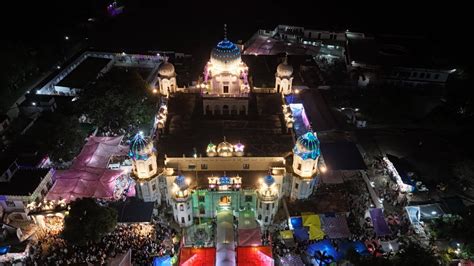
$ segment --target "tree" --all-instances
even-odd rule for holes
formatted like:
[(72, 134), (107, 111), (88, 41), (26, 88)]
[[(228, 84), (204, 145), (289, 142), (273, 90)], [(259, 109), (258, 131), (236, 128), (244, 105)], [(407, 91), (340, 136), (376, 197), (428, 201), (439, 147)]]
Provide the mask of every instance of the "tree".
[(84, 245), (90, 242), (97, 242), (101, 240), (103, 236), (113, 231), (117, 223), (117, 213), (115, 209), (98, 205), (94, 199), (88, 198), (79, 199), (71, 203), (71, 207), (69, 213), (65, 218), (65, 226), (62, 235), (68, 242), (78, 245)]
[(70, 161), (78, 154), (84, 143), (87, 134), (81, 127), (78, 121), (77, 117), (57, 112), (50, 113), (45, 113), (41, 116), (39, 121), (29, 130), (25, 137), (19, 142), (25, 142), (24, 139), (30, 142), (32, 146), (37, 147), (38, 150), (49, 155), (52, 160), (57, 162), (61, 160), (66, 161)]
[(402, 249), (393, 257), (392, 261), (394, 265), (415, 266), (431, 266), (440, 265), (440, 262), (437, 256), (435, 256), (433, 251), (426, 248), (422, 246), (418, 243), (410, 242), (406, 247)]
[(138, 72), (119, 69), (112, 69), (93, 86), (85, 90), (81, 95), (78, 104), (78, 112), (86, 114), (88, 118), (92, 119), (96, 126), (114, 129), (133, 127), (145, 127), (150, 126), (153, 121), (153, 116), (155, 112), (156, 102), (145, 82), (141, 77)]
[(474, 182), (474, 160), (470, 159), (466, 159), (459, 161), (454, 164), (452, 169), (455, 176), (459, 178), (461, 181), (467, 185), (471, 186)]

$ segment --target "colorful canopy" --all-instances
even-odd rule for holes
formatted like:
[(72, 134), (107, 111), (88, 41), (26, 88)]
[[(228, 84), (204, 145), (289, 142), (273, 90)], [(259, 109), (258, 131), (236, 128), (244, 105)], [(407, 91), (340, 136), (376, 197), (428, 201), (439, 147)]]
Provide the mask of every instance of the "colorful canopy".
[(87, 197), (106, 199), (111, 199), (120, 194), (125, 193), (129, 196), (135, 196), (135, 187), (131, 180), (124, 178), (120, 178), (123, 173), (121, 170), (113, 170), (107, 169), (108, 162), (113, 155), (122, 155), (126, 154), (126, 149), (120, 145), (123, 136), (117, 137), (90, 137), (80, 153), (73, 162), (72, 167), (64, 171), (57, 171), (53, 177), (54, 184), (48, 193), (46, 198), (49, 200), (55, 200), (64, 199), (68, 202), (78, 198)]
[(216, 248), (181, 248), (179, 263), (180, 266), (202, 266), (215, 265), (216, 259)]
[[(319, 260), (324, 260), (325, 264), (323, 265), (326, 265), (334, 261), (338, 261), (341, 258), (340, 255), (328, 239), (324, 239), (326, 240), (319, 241), (308, 246), (307, 250), (306, 250), (308, 254), (312, 257), (316, 257), (316, 258), (320, 257)], [(324, 264), (322, 263), (318, 263), (318, 259), (316, 260), (317, 264), (315, 265), (322, 265)], [(320, 255), (324, 255), (325, 259), (321, 256), (317, 256)]]
[(155, 257), (153, 260), (153, 266), (172, 266), (171, 259), (172, 258), (168, 255), (160, 257)]
[(256, 247), (237, 247), (237, 266), (274, 266), (274, 261), (272, 257), (272, 250), (270, 246), (260, 246)]
[(382, 209), (378, 208), (375, 208), (370, 210), (370, 214), (376, 235), (379, 236), (386, 236), (391, 234), (391, 232), (386, 221), (385, 220)]
[(331, 217), (327, 216), (322, 216), (323, 229), (325, 233), (329, 238), (334, 239), (343, 238), (347, 238), (351, 236), (351, 233), (348, 226), (345, 216), (340, 215), (340, 216)]
[(324, 238), (324, 233), (321, 228), (321, 222), (319, 216), (313, 213), (302, 213), (303, 226), (308, 227), (309, 237), (310, 240), (318, 240)]
[(282, 238), (283, 239), (293, 239), (293, 232), (290, 230), (282, 230), (284, 231), (280, 231), (280, 235)]

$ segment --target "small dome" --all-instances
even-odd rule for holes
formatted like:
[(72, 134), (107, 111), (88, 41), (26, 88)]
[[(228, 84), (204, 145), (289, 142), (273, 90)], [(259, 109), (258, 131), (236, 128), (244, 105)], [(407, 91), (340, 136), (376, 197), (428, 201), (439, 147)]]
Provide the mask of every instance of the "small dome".
[(216, 155), (216, 145), (211, 142), (207, 145), (206, 151), (207, 155), (208, 156), (212, 157)]
[(317, 134), (310, 131), (299, 137), (294, 148), (294, 152), (299, 155), (305, 159), (310, 158), (314, 160), (315, 159), (319, 156), (320, 152), (320, 144), (319, 140), (316, 135)]
[(287, 58), (285, 58), (285, 60), (277, 66), (277, 75), (281, 77), (288, 77), (292, 75), (293, 71), (293, 67), (287, 63)]
[(175, 69), (173, 65), (173, 64), (170, 63), (166, 61), (167, 62), (162, 63), (159, 68), (158, 71), (159, 75), (163, 77), (173, 77), (175, 74)]
[(130, 143), (129, 156), (134, 159), (146, 159), (148, 155), (147, 147), (148, 143), (148, 142), (144, 136), (143, 132), (139, 132), (131, 139)]
[(233, 145), (225, 141), (222, 141), (217, 147), (217, 151), (219, 156), (228, 157), (232, 156), (233, 149)]
[(273, 176), (272, 175), (269, 175), (265, 176), (263, 180), (266, 185), (269, 186), (273, 185), (275, 182), (275, 180)]
[(185, 188), (187, 186), (185, 177), (182, 175), (178, 175), (175, 179), (174, 183), (181, 189)]
[(212, 49), (211, 56), (211, 62), (219, 62), (225, 64), (237, 62), (241, 62), (241, 54), (240, 50), (235, 44), (230, 41), (226, 39), (224, 39), (218, 43), (216, 47)]

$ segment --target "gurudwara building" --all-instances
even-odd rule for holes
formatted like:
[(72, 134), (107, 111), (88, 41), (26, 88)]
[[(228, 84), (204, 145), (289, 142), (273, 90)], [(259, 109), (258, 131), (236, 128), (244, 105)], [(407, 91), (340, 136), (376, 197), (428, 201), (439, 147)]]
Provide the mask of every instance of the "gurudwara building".
[[(183, 136), (168, 136), (157, 141), (164, 144), (176, 140), (176, 146), (170, 146), (167, 151), (156, 150), (151, 142), (141, 134), (137, 134), (130, 142), (130, 153), (133, 163), (133, 175), (137, 183), (138, 195), (148, 201), (161, 201), (172, 208), (175, 222), (182, 227), (188, 227), (199, 223), (199, 221), (219, 217), (220, 212), (238, 218), (241, 212), (251, 213), (261, 227), (269, 226), (273, 222), (284, 196), (294, 201), (310, 197), (317, 181), (320, 146), (316, 134), (310, 130), (306, 133), (297, 137), (278, 154), (264, 154), (253, 151), (248, 153), (245, 142), (226, 140), (225, 130), (219, 137), (209, 140), (199, 149), (188, 147), (195, 152), (192, 156), (170, 154), (184, 141)], [(266, 118), (249, 118), (249, 107), (252, 103), (252, 89), (248, 79), (249, 69), (242, 60), (240, 49), (233, 43), (225, 38), (212, 49), (209, 61), (205, 67), (201, 83), (196, 86), (202, 90), (198, 97), (203, 109), (196, 128), (192, 128), (191, 134), (199, 135), (199, 130), (206, 130), (205, 123), (256, 123), (258, 129)], [(284, 96), (292, 93), (293, 68), (286, 59), (275, 69), (275, 90), (271, 93), (280, 103), (284, 103)], [(173, 100), (173, 84), (176, 75), (170, 62), (165, 62), (159, 73), (160, 77), (160, 91), (162, 95)], [(289, 140), (292, 136), (286, 130), (274, 135), (283, 135)], [(220, 118), (232, 115), (235, 119), (231, 122)], [(277, 138), (273, 135), (267, 138)], [(247, 143), (253, 140), (247, 139)]]

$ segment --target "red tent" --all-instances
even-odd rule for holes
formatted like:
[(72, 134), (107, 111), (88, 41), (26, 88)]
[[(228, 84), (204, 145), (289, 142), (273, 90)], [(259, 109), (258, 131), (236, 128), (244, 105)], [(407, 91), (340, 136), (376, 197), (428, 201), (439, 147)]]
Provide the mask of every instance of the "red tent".
[(272, 250), (270, 246), (260, 246), (256, 247), (237, 247), (237, 266), (274, 266), (274, 261), (272, 257)]
[(202, 266), (215, 265), (216, 257), (216, 248), (181, 248), (179, 263), (180, 266)]

